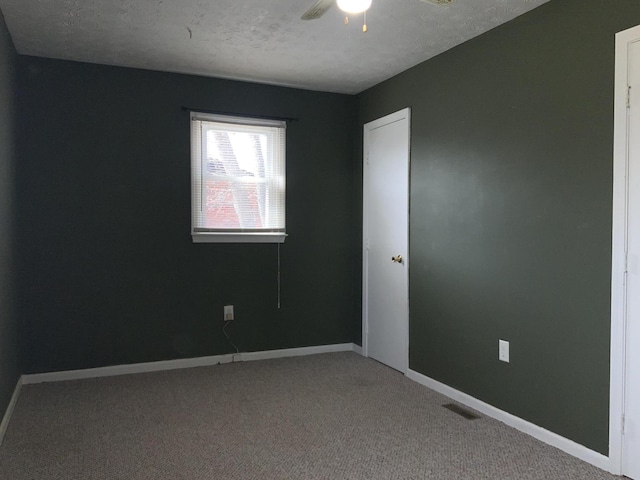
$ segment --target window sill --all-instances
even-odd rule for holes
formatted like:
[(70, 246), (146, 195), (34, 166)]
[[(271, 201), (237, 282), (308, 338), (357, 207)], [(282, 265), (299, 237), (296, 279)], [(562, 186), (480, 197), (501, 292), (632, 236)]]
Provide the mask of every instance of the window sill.
[(192, 237), (193, 243), (284, 243), (287, 234), (283, 233), (221, 233), (200, 232), (196, 233), (192, 233)]

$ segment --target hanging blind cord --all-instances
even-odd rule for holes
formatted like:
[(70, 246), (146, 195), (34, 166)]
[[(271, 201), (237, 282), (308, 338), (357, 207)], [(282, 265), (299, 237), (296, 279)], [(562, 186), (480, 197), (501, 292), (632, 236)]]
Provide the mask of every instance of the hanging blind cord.
[(281, 285), (280, 281), (281, 277), (280, 264), (280, 243), (277, 243), (277, 308), (280, 309), (281, 305)]

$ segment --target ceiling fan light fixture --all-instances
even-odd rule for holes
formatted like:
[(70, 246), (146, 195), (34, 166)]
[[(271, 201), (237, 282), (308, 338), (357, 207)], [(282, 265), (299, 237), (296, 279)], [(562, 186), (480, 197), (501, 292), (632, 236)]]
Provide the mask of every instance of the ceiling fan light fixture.
[(352, 14), (356, 14), (364, 12), (370, 8), (372, 0), (337, 0), (337, 6), (344, 12)]

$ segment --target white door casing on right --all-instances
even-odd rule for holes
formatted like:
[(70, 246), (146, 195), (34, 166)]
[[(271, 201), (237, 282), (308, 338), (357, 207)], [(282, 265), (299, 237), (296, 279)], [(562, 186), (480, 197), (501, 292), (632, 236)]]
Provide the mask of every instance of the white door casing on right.
[(612, 299), (610, 456), (612, 463), (612, 471), (636, 480), (640, 480), (640, 26), (620, 33), (616, 36), (616, 79), (614, 143), (614, 194), (613, 227)]
[(623, 474), (631, 478), (640, 480), (640, 263), (640, 97), (640, 39), (629, 45), (629, 83), (628, 144), (628, 209), (627, 232), (627, 302), (626, 327), (625, 427), (623, 441)]
[(408, 368), (408, 268), (409, 162), (410, 109), (407, 108), (364, 125), (363, 207), (363, 354), (406, 374)]

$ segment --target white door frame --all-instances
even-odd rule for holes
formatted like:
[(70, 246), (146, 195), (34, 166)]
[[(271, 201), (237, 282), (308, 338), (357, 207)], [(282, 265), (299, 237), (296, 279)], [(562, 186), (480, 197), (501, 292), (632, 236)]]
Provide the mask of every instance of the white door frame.
[[(410, 174), (410, 150), (411, 146), (410, 139), (411, 125), (410, 110), (412, 110), (408, 107), (391, 114), (390, 114), (368, 123), (363, 128), (363, 236), (362, 255), (363, 261), (362, 326), (362, 355), (368, 358), (368, 265), (366, 251), (367, 247), (366, 242), (367, 238), (368, 224), (367, 216), (369, 212), (367, 199), (369, 194), (368, 177), (368, 168), (366, 158), (368, 150), (368, 131), (402, 119), (406, 117), (408, 121), (407, 156), (409, 176)], [(404, 270), (407, 277), (407, 303), (408, 301), (409, 275), (409, 261), (410, 257), (409, 246), (409, 221), (407, 221), (407, 247), (405, 257), (403, 261), (405, 268)], [(407, 318), (405, 345), (406, 359), (406, 369), (402, 373), (406, 375), (409, 369), (409, 361), (408, 357), (409, 349), (409, 318)], [(407, 200), (407, 205), (410, 206), (410, 178), (408, 179)], [(407, 209), (407, 217), (409, 214), (409, 209)]]
[(640, 40), (640, 26), (616, 33), (614, 115), (613, 213), (612, 252), (611, 330), (610, 385), (610, 398), (609, 457), (611, 464), (610, 471), (615, 474), (622, 474), (623, 421), (625, 409), (625, 390), (626, 330), (627, 326), (626, 309), (626, 250), (628, 210), (628, 186), (627, 173), (629, 168), (627, 115), (628, 75), (628, 62), (629, 44)]

